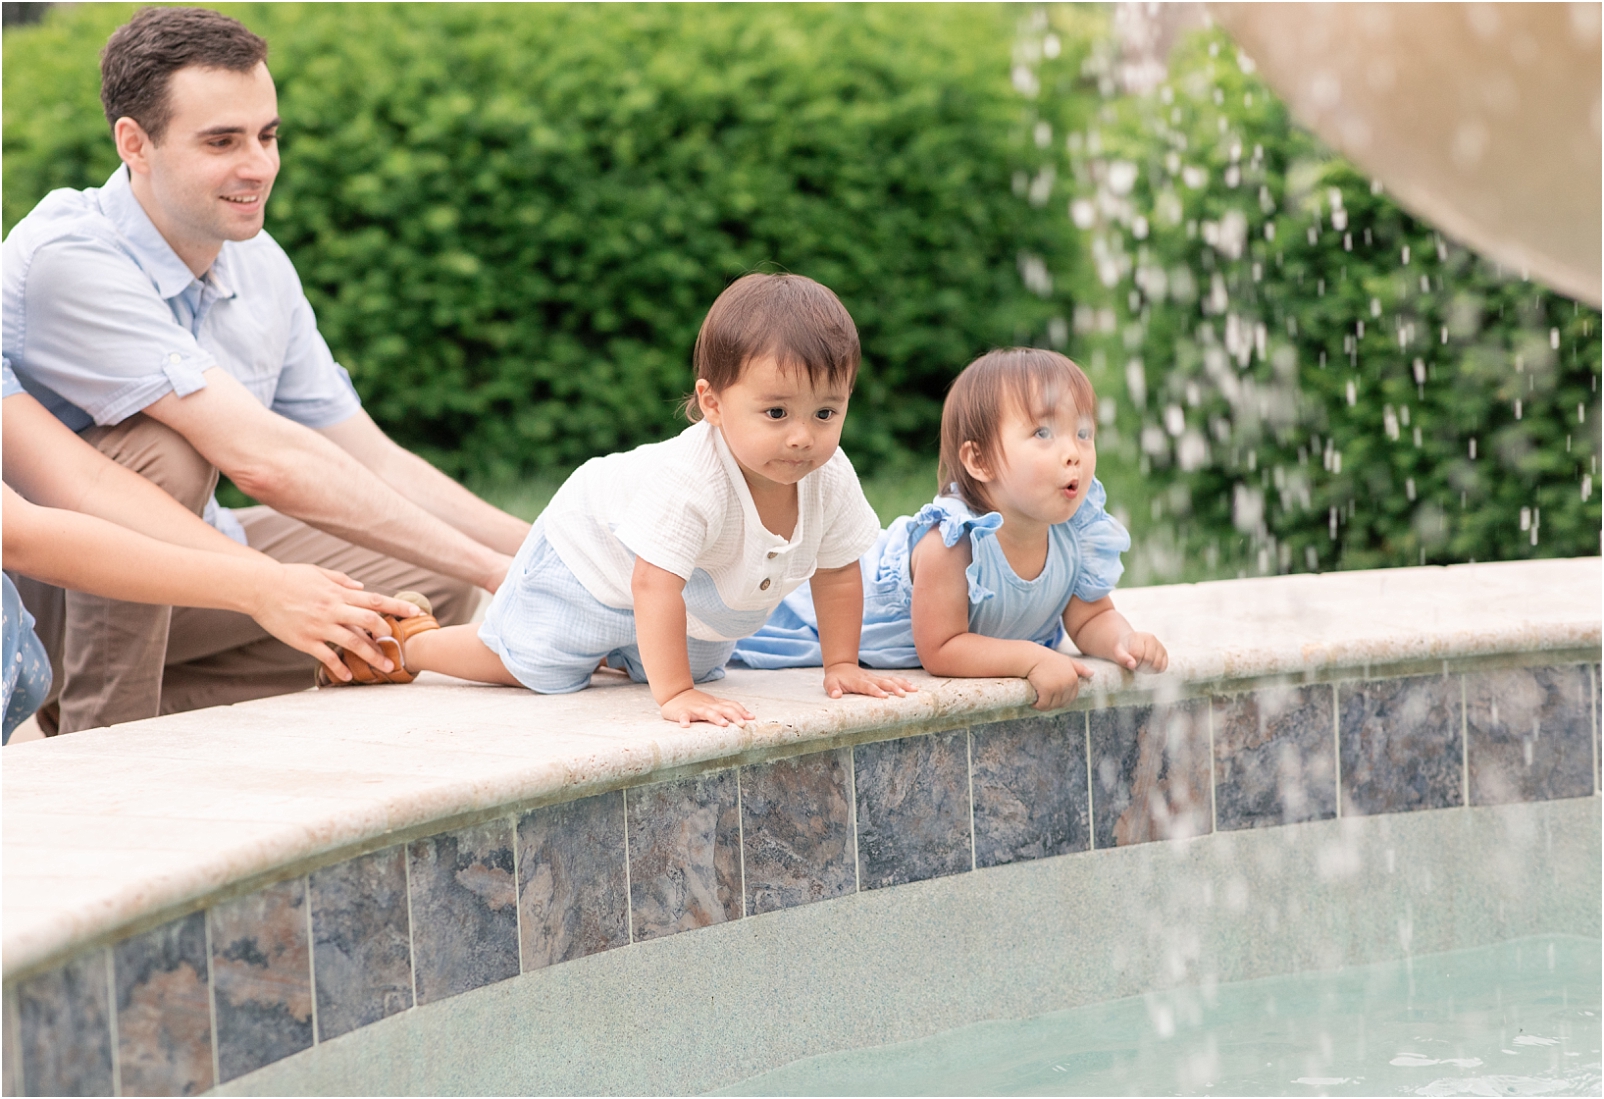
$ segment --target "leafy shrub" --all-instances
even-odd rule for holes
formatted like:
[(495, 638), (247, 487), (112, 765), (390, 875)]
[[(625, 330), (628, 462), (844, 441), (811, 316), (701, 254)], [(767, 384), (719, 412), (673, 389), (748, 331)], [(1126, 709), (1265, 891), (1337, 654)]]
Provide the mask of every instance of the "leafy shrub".
[[(1089, 260), (1068, 288), (1077, 301), (1072, 344), (1104, 396), (1104, 464), (1139, 468), (1148, 513), (1138, 513), (1138, 579), (1598, 554), (1600, 545), (1599, 446), (1600, 315), (1479, 259), (1402, 211), (1382, 190), (1300, 128), (1222, 33), (1201, 31), (1171, 57), (1169, 79), (1151, 94), (1108, 99), (1093, 125), (1068, 137), (1061, 150), (1072, 187), (1069, 215), (1091, 235)], [(1107, 58), (1092, 57), (1083, 76), (1105, 76)]]
[[(845, 442), (861, 463), (934, 448), (940, 401), (951, 375), (976, 353), (1044, 328), (1053, 305), (1021, 284), (1020, 262), (1069, 268), (1075, 239), (1060, 213), (1019, 201), (1010, 190), (1021, 148), (1018, 95), (1009, 83), (1015, 12), (980, 6), (280, 5), (221, 5), (268, 39), (284, 122), (283, 169), (268, 212), (268, 227), (296, 263), (328, 339), (381, 425), (456, 473), (494, 476), (567, 465), (676, 431), (676, 402), (690, 387), (689, 352), (704, 312), (728, 280), (754, 268), (807, 273), (835, 289), (860, 325), (866, 360)], [(117, 163), (98, 104), (97, 50), (133, 5), (84, 5), (54, 10), (42, 26), (7, 32), (4, 63), (4, 219), (7, 230), (51, 187), (98, 185)], [(1083, 96), (1054, 106), (1067, 127), (1089, 103)]]

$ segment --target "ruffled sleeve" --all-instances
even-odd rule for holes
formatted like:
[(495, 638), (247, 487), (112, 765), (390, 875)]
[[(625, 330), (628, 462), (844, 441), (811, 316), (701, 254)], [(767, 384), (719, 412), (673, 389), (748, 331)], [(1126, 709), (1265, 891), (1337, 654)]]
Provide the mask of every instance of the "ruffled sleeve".
[[(883, 596), (892, 596), (904, 606), (911, 605), (912, 586), (910, 561), (913, 549), (932, 528), (939, 529), (943, 544), (950, 548), (966, 535), (975, 541), (994, 535), (1002, 523), (1002, 517), (995, 511), (976, 517), (960, 499), (950, 496), (939, 496), (913, 516), (898, 518), (889, 529), (875, 578)], [(969, 601), (973, 604), (993, 597), (994, 593), (978, 582), (978, 555), (974, 555), (966, 573)]]
[(1094, 479), (1085, 501), (1068, 523), (1076, 542), (1078, 559), (1072, 594), (1084, 602), (1094, 602), (1113, 593), (1123, 572), (1120, 555), (1131, 547), (1131, 540), (1124, 526), (1106, 511), (1106, 491), (1100, 481)]

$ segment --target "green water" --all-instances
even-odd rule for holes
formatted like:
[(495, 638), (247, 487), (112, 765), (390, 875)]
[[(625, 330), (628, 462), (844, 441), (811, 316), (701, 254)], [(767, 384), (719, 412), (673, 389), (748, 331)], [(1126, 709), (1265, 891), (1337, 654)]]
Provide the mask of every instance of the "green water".
[(1550, 936), (1331, 972), (1181, 989), (1010, 1021), (981, 1023), (908, 1043), (808, 1057), (732, 1086), (724, 1094), (787, 1095), (881, 1094), (1068, 1095), (1108, 1094), (1473, 1095), (1600, 1095), (1600, 941), (1570, 936)]

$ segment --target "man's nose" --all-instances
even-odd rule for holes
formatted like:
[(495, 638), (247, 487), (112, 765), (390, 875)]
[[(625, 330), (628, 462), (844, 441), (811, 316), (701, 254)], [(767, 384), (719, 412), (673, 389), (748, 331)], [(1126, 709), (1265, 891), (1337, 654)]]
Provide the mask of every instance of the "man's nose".
[(277, 170), (277, 161), (271, 149), (258, 140), (250, 144), (253, 150), (252, 154), (242, 159), (238, 171), (243, 178), (254, 180), (264, 180), (273, 178)]

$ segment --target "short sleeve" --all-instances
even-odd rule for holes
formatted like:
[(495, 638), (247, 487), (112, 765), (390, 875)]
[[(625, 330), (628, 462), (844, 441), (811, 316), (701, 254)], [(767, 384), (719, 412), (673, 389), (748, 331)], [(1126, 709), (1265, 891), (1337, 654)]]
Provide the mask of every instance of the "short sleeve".
[(0, 399), (8, 398), (17, 395), (22, 394), (24, 390), (11, 367), (9, 359), (0, 358), (0, 377), (3, 377), (3, 393), (0, 393)]
[(205, 387), (203, 372), (217, 364), (214, 356), (199, 345), (193, 333), (177, 323), (149, 279), (128, 256), (107, 243), (70, 236), (37, 249), (26, 276), (24, 341), (14, 367), (29, 379), (81, 409), (99, 426), (115, 425), (170, 392), (182, 397)]
[(717, 506), (716, 490), (690, 468), (671, 462), (652, 474), (651, 483), (636, 490), (630, 514), (613, 532), (620, 542), (638, 557), (683, 579), (689, 580), (705, 550), (717, 541), (723, 526), (722, 509)]
[(294, 304), (291, 310), (289, 338), (271, 406), (272, 410), (296, 422), (315, 429), (332, 426), (353, 416), (361, 407), (361, 402), (346, 370), (336, 361), (317, 327), (315, 314), (287, 257), (280, 251), (277, 258), (282, 261), (285, 279), (293, 281)]
[[(993, 536), (1002, 523), (1002, 516), (994, 511), (977, 516), (956, 496), (942, 495), (925, 505), (913, 516), (900, 519), (894, 524), (899, 536), (889, 540), (879, 565), (876, 578), (880, 583), (896, 590), (898, 600), (903, 607), (911, 605), (912, 590), (911, 559), (915, 547), (932, 530), (937, 530), (944, 546), (951, 549), (963, 537), (970, 537), (972, 546), (984, 538)], [(980, 565), (977, 553), (965, 571), (970, 604), (976, 604), (993, 597), (994, 593), (980, 582)]]
[(867, 500), (850, 461), (839, 448), (826, 465), (827, 477), (823, 486), (823, 510), (825, 525), (817, 556), (817, 567), (824, 569), (841, 568), (856, 561), (877, 543), (881, 532), (878, 515)]
[(1106, 511), (1106, 491), (1100, 482), (1094, 479), (1086, 500), (1070, 521), (1070, 528), (1076, 540), (1079, 557), (1072, 594), (1084, 602), (1094, 602), (1108, 596), (1114, 591), (1123, 572), (1121, 554), (1130, 548), (1131, 540), (1124, 526)]

